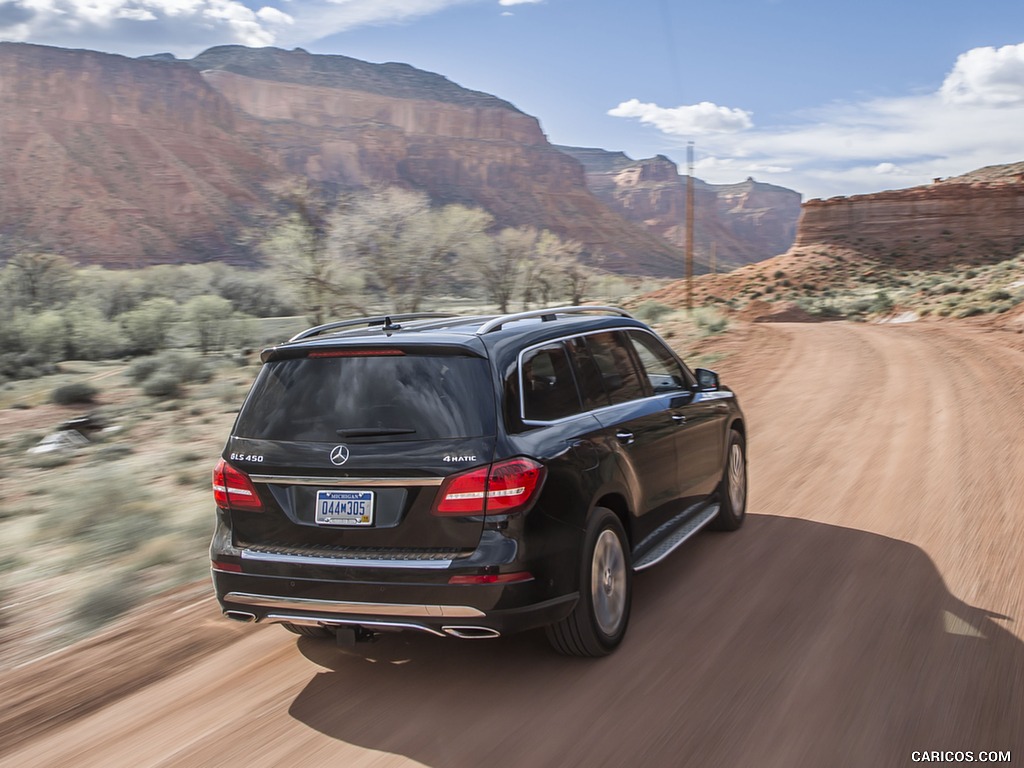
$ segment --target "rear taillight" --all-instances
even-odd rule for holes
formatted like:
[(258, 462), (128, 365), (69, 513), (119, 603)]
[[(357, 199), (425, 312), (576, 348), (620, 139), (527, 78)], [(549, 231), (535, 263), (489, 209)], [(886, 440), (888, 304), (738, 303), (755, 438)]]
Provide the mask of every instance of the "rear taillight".
[(217, 506), (223, 509), (248, 510), (262, 509), (262, 503), (251, 480), (247, 475), (221, 459), (217, 464), (213, 473), (213, 494)]
[(448, 477), (440, 488), (433, 512), (438, 515), (464, 515), (507, 514), (522, 511), (532, 502), (543, 481), (545, 471), (543, 466), (537, 462), (526, 458), (515, 458), (470, 470)]

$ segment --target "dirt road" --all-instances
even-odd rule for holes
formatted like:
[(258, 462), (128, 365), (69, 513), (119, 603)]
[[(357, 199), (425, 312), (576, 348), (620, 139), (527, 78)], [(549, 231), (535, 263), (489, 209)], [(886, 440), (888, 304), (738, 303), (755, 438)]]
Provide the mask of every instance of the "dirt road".
[[(1024, 760), (1024, 351), (1014, 335), (947, 326), (822, 324), (745, 327), (718, 368), (740, 394), (750, 429), (751, 517), (737, 534), (702, 534), (662, 565), (638, 575), (630, 634), (620, 652), (599, 662), (564, 659), (549, 652), (541, 635), (465, 643), (404, 634), (346, 651), (290, 635), (278, 627), (236, 627), (218, 619), (212, 601), (159, 613), (134, 651), (122, 631), (107, 651), (93, 645), (88, 666), (72, 652), (23, 669), (0, 683), (23, 710), (39, 699), (25, 689), (68, 691), (20, 720), (0, 715), (0, 762), (14, 766), (332, 765), (337, 766), (905, 766), (921, 750), (1011, 751), (1015, 763)], [(89, 700), (100, 681), (125, 680), (158, 663), (162, 646), (176, 666), (161, 679)], [(203, 654), (181, 660), (181, 645), (194, 623), (205, 640)]]

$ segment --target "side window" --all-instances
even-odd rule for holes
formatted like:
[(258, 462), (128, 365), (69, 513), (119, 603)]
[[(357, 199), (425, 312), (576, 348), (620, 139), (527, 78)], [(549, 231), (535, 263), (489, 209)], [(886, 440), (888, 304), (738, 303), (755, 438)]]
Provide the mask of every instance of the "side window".
[(646, 396), (628, 346), (629, 342), (622, 332), (605, 332), (583, 336), (586, 345), (611, 404), (623, 403)]
[(564, 345), (559, 342), (529, 351), (524, 355), (521, 369), (522, 383), (523, 418), (527, 420), (550, 421), (580, 413), (580, 401)]
[(656, 393), (678, 390), (688, 388), (688, 380), (682, 367), (672, 355), (659, 340), (650, 334), (634, 331), (628, 332), (652, 389)]
[(575, 364), (575, 370), (585, 410), (589, 410), (610, 405), (610, 401), (603, 382), (602, 372), (591, 354), (585, 336), (571, 338), (567, 343), (573, 360)]

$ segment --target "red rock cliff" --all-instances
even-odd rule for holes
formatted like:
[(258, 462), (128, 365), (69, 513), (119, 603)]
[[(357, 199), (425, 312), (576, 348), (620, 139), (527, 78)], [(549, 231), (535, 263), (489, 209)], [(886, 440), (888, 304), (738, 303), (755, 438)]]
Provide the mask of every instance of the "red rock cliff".
[(242, 258), (234, 237), (258, 198), (260, 183), (281, 171), (238, 138), (238, 116), (232, 106), (187, 65), (150, 62), (87, 51), (72, 51), (32, 45), (1, 43), (0, 56), (0, 234), (50, 248), (82, 260), (127, 265), (208, 258)]
[(940, 265), (1005, 258), (1024, 249), (1024, 164), (981, 171), (919, 187), (873, 194), (808, 201), (803, 207), (796, 245), (835, 244), (847, 246), (882, 258), (905, 259), (910, 264)]
[[(794, 191), (748, 179), (744, 182), (732, 185), (713, 185), (694, 179), (694, 239), (695, 261), (702, 265), (708, 265), (713, 249), (719, 268), (729, 268), (761, 260), (786, 251), (793, 244), (800, 207), (800, 194)], [(680, 248), (684, 247), (686, 238), (686, 176), (681, 175), (675, 163), (663, 156), (635, 161), (620, 153), (611, 153), (604, 150), (558, 147), (582, 162), (587, 172), (587, 184), (601, 201), (631, 221), (643, 224)]]

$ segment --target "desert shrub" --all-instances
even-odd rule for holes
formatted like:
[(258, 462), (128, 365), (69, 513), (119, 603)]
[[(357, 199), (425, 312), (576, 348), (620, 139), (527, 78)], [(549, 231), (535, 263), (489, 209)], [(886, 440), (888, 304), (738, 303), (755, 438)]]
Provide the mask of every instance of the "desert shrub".
[(965, 318), (974, 316), (985, 313), (981, 307), (971, 305), (973, 306), (966, 306), (961, 308), (955, 312), (954, 316), (958, 318)]
[(776, 279), (780, 279), (784, 277), (786, 273), (782, 270), (777, 270), (773, 273), (773, 277)]
[(664, 316), (672, 311), (672, 308), (662, 303), (654, 301), (646, 301), (638, 306), (634, 314), (640, 319), (648, 323), (655, 323)]
[(160, 399), (177, 397), (181, 389), (181, 380), (179, 376), (171, 372), (163, 371), (145, 381), (142, 387), (142, 391), (148, 396)]
[(1011, 294), (1007, 291), (1002, 289), (997, 289), (988, 293), (986, 297), (989, 301), (1007, 301), (1013, 298)]
[(88, 590), (73, 610), (73, 619), (87, 631), (95, 630), (126, 612), (138, 604), (142, 596), (138, 588), (133, 585), (135, 577), (130, 574), (124, 573), (109, 576), (107, 581)]
[(725, 330), (728, 326), (728, 318), (711, 308), (703, 307), (694, 311), (693, 317), (697, 326), (707, 334), (716, 334)]
[(869, 312), (875, 314), (882, 314), (891, 312), (894, 308), (894, 303), (886, 292), (881, 290), (877, 292), (868, 309)]
[(208, 362), (197, 356), (179, 352), (173, 352), (164, 356), (161, 362), (160, 368), (162, 372), (175, 374), (181, 383), (204, 383), (210, 381), (213, 376), (213, 371)]
[(85, 404), (93, 402), (98, 392), (96, 388), (86, 382), (76, 382), (58, 387), (51, 394), (51, 401), (59, 405)]
[(135, 360), (128, 368), (127, 376), (138, 385), (147, 379), (161, 367), (161, 359), (157, 356), (147, 356)]
[(765, 294), (770, 294), (774, 293), (774, 286), (768, 285), (770, 286), (767, 286), (763, 289)]

